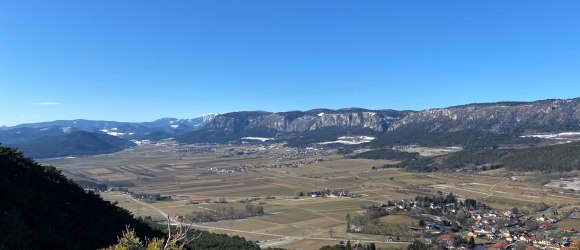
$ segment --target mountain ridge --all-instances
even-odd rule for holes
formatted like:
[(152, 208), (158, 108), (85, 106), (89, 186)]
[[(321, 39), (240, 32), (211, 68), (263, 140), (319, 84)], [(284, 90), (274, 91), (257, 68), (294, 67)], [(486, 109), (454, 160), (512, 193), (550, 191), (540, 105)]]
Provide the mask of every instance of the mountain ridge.
[(54, 136), (65, 135), (68, 133), (76, 131), (99, 132), (127, 139), (139, 139), (143, 138), (147, 135), (156, 132), (163, 132), (173, 136), (196, 130), (202, 127), (214, 118), (218, 114), (210, 113), (189, 119), (165, 118), (158, 119), (150, 122), (127, 122), (92, 120), (81, 119), (67, 120), (58, 120), (46, 122), (20, 124), (10, 127), (3, 127), (0, 131), (0, 142), (7, 144), (20, 144), (31, 140), (49, 136)]
[(84, 131), (76, 131), (63, 135), (38, 138), (27, 142), (16, 145), (21, 151), (33, 157), (38, 158), (63, 157), (68, 156), (77, 156), (101, 154), (117, 152), (130, 147), (136, 146), (135, 143), (113, 136), (101, 133), (97, 133)]
[[(375, 110), (360, 108), (327, 109), (321, 108), (302, 111), (271, 112), (265, 111), (240, 111), (221, 114), (208, 114), (197, 127), (192, 127), (193, 119), (162, 118), (151, 122), (137, 123), (121, 123), (110, 121), (96, 121), (101, 125), (107, 125), (105, 129), (86, 129), (90, 132), (101, 132), (127, 139), (161, 139), (173, 137), (180, 143), (220, 143), (240, 141), (245, 137), (263, 137), (272, 138), (272, 142), (286, 141), (295, 146), (304, 146), (319, 142), (334, 141), (337, 137), (357, 135), (377, 137), (370, 145), (374, 147), (415, 144), (433, 146), (442, 146), (465, 145), (479, 147), (493, 147), (500, 144), (519, 143), (534, 143), (535, 139), (521, 139), (522, 135), (537, 133), (570, 132), (580, 131), (580, 97), (567, 99), (550, 99), (527, 102), (507, 101), (488, 103), (476, 103), (416, 111), (383, 109)], [(91, 121), (83, 120), (67, 120), (65, 125), (84, 123), (76, 127), (44, 127), (42, 133), (18, 124), (20, 130), (6, 129), (0, 130), (0, 141), (9, 143), (13, 140), (21, 143), (25, 139), (35, 139), (44, 134), (55, 135), (68, 133), (86, 128)], [(43, 123), (37, 126), (58, 125), (53, 123)]]
[(524, 143), (535, 142), (530, 139), (519, 139), (521, 135), (533, 133), (580, 131), (580, 97), (570, 99), (550, 99), (527, 102), (511, 102), (477, 103), (417, 111), (373, 110), (358, 108), (336, 109), (316, 109), (305, 111), (271, 112), (261, 111), (247, 111), (227, 113), (217, 116), (203, 128), (177, 137), (178, 141), (183, 143), (239, 141), (242, 137), (271, 137), (278, 138), (299, 137), (303, 135), (320, 139), (302, 140), (292, 145), (303, 145), (320, 142), (335, 137), (355, 134), (378, 136), (377, 141), (370, 144), (378, 147), (387, 145), (420, 144), (423, 138), (435, 138), (441, 142), (429, 143), (436, 146), (463, 145), (489, 147), (504, 143)]
[(352, 133), (356, 131), (366, 134), (376, 134), (387, 130), (391, 122), (400, 119), (410, 111), (383, 110), (372, 110), (357, 108), (355, 109), (351, 108), (342, 110), (318, 109), (303, 111), (274, 112), (256, 111), (233, 112), (216, 116), (213, 120), (201, 129), (193, 131), (176, 138), (180, 142), (186, 143), (207, 142), (226, 142), (232, 140), (238, 140), (244, 137), (283, 137), (325, 129), (327, 133), (329, 128), (336, 128), (332, 132), (333, 136)]

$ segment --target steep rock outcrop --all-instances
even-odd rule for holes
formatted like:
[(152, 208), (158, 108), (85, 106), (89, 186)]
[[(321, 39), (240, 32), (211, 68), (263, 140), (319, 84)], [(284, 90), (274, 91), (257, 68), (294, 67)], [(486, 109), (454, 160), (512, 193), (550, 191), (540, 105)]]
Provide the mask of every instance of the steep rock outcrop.
[(388, 131), (395, 131), (410, 126), (421, 127), (428, 132), (454, 132), (466, 130), (473, 130), (490, 132), (498, 134), (520, 134), (524, 133), (574, 131), (580, 131), (580, 98), (575, 99), (555, 100), (545, 100), (533, 102), (512, 102), (481, 104), (472, 104), (439, 109), (426, 110), (409, 114), (391, 125)]
[(411, 111), (376, 110), (354, 109), (334, 110), (318, 109), (303, 112), (299, 111), (272, 113), (259, 111), (249, 112), (236, 112), (219, 115), (203, 128), (177, 138), (178, 141), (187, 143), (206, 142), (222, 142), (236, 140), (245, 137), (277, 137), (300, 136), (307, 133), (310, 140), (336, 139), (336, 136), (344, 135), (353, 133), (376, 134), (385, 132), (391, 123), (401, 118)]

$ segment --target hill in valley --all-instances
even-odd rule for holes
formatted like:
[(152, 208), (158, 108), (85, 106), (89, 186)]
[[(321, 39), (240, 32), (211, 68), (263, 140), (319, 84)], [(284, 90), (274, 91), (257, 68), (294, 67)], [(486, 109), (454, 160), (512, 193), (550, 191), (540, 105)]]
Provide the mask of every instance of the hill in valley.
[(172, 138), (173, 136), (172, 134), (162, 131), (154, 131), (156, 132), (149, 133), (138, 139), (142, 140), (157, 141), (158, 141), (169, 138)]
[[(387, 166), (388, 167), (401, 167), (413, 171), (429, 172), (439, 170), (445, 170), (469, 167), (475, 170), (484, 170), (502, 167), (512, 170), (519, 171), (535, 171), (562, 172), (574, 170), (580, 170), (580, 142), (575, 142), (548, 146), (517, 149), (469, 149), (445, 155), (424, 158), (410, 157), (399, 163)], [(358, 157), (367, 158), (372, 158), (364, 153)], [(374, 154), (370, 156), (381, 155), (379, 154)]]

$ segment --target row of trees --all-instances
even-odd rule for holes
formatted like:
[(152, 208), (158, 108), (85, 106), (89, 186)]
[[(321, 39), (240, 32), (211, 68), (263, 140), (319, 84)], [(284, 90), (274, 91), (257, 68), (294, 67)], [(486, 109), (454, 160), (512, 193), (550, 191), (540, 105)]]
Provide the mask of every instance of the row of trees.
[(264, 214), (264, 210), (263, 206), (246, 203), (243, 209), (239, 209), (232, 206), (227, 207), (223, 206), (213, 210), (209, 210), (197, 211), (192, 213), (190, 219), (197, 222), (205, 222), (225, 220), (241, 219), (255, 216), (259, 216)]

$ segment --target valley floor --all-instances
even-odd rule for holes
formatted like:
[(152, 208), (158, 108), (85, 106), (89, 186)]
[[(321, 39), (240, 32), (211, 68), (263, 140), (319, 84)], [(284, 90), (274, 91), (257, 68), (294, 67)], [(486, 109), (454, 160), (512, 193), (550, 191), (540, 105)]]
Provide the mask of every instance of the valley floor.
[[(407, 242), (388, 242), (385, 236), (346, 233), (346, 214), (355, 215), (364, 212), (362, 206), (394, 200), (411, 199), (420, 194), (453, 193), (462, 198), (477, 199), (499, 210), (506, 210), (515, 207), (533, 207), (541, 203), (568, 208), (580, 206), (580, 195), (578, 191), (564, 190), (557, 186), (546, 186), (541, 182), (543, 175), (536, 173), (511, 173), (501, 169), (476, 173), (462, 172), (436, 173), (411, 173), (396, 169), (383, 169), (379, 167), (390, 162), (382, 160), (346, 159), (330, 150), (318, 149), (291, 149), (278, 145), (268, 146), (254, 145), (232, 146), (198, 145), (181, 146), (167, 144), (163, 145), (147, 145), (112, 154), (70, 159), (49, 159), (41, 163), (55, 165), (68, 176), (76, 180), (87, 180), (113, 184), (117, 183), (132, 184), (127, 187), (134, 194), (158, 194), (172, 197), (169, 201), (144, 202), (118, 191), (100, 192), (104, 199), (117, 202), (138, 216), (150, 216), (155, 220), (163, 220), (168, 214), (171, 218), (186, 217), (197, 211), (226, 209), (230, 207), (243, 209), (245, 199), (254, 200), (252, 204), (263, 206), (265, 215), (239, 220), (230, 220), (195, 224), (198, 228), (210, 231), (242, 236), (260, 242), (260, 246), (293, 249), (316, 249), (324, 245), (335, 245), (341, 240), (355, 242), (373, 242), (392, 249), (406, 249)], [(314, 197), (299, 194), (328, 190), (348, 191), (349, 195), (345, 197)], [(419, 223), (410, 217), (394, 223), (411, 224)], [(568, 176), (579, 176), (575, 171)]]

